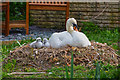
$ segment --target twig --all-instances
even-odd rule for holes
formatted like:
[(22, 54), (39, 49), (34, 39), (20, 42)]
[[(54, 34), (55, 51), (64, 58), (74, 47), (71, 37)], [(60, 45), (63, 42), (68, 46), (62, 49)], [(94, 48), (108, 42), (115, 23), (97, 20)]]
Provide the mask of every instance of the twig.
[(37, 66), (31, 63), (29, 63), (27, 64), (37, 68)]
[(19, 74), (29, 75), (36, 74), (47, 73), (45, 72), (11, 72), (13, 73), (8, 73), (8, 75), (12, 75), (14, 74), (21, 75)]
[[(108, 5), (108, 3), (103, 10), (96, 16), (88, 20), (84, 20), (84, 23), (85, 22), (92, 21), (96, 19), (98, 17), (103, 14), (103, 12), (107, 9)], [(81, 20), (77, 20), (80, 21), (81, 21)], [(83, 21), (83, 20), (82, 20), (82, 21)]]
[(91, 19), (89, 20), (94, 20), (102, 14), (103, 14), (103, 12), (107, 9), (108, 3), (106, 7), (105, 5), (105, 7), (102, 11), (102, 13), (101, 11), (98, 15)]

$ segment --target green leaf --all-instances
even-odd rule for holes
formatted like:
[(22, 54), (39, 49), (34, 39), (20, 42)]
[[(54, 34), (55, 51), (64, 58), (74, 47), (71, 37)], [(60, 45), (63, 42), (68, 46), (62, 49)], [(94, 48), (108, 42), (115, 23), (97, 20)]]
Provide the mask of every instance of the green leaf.
[(96, 69), (95, 80), (100, 80), (100, 66), (98, 62), (97, 61)]
[(19, 44), (20, 48), (22, 46), (18, 40), (15, 41)]
[(65, 65), (66, 77), (67, 78), (69, 78), (68, 71), (68, 67), (69, 66)]
[(71, 55), (71, 80), (73, 77), (73, 52)]

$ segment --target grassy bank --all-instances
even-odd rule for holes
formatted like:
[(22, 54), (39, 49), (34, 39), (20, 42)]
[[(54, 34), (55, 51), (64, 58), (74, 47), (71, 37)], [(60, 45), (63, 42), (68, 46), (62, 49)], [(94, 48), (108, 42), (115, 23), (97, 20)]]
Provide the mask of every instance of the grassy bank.
[[(118, 29), (110, 29), (112, 30), (104, 29), (98, 29), (100, 28), (94, 25), (93, 25), (89, 27), (82, 27), (82, 32), (85, 33), (90, 40), (91, 41), (93, 40), (97, 42), (103, 43), (107, 43), (107, 44), (115, 49), (118, 49), (118, 44), (117, 46), (118, 38), (119, 34)], [(3, 71), (4, 71), (2, 76), (5, 78), (6, 77), (12, 77), (23, 78), (21, 77), (30, 78), (66, 78), (66, 68), (64, 67), (60, 67), (58, 66), (54, 67), (53, 65), (53, 68), (49, 70), (47, 70), (45, 74), (43, 73), (44, 74), (34, 75), (16, 75), (18, 76), (14, 75), (10, 76), (6, 74), (14, 71), (16, 70), (14, 70), (16, 62), (14, 59), (12, 63), (9, 63), (4, 66), (3, 67)], [(73, 78), (95, 78), (96, 73), (96, 69), (91, 69), (88, 67), (86, 67), (86, 68), (80, 65), (77, 66), (73, 65)], [(106, 66), (104, 63), (100, 63), (100, 78), (119, 78), (119, 75), (120, 69), (117, 68), (120, 66), (112, 66), (108, 64)], [(2, 50), (1, 48), (2, 54), (2, 58), (4, 59), (10, 52), (11, 51), (15, 49), (15, 48), (20, 46), (19, 45), (18, 43), (14, 43), (12, 44), (6, 45), (2, 45)], [(26, 40), (22, 40), (20, 43), (21, 45), (25, 43), (27, 44), (33, 42), (31, 41), (35, 41), (33, 39), (30, 39)], [(36, 72), (39, 71), (35, 68), (26, 68), (26, 72)], [(71, 71), (71, 67), (68, 67), (68, 76), (70, 76)], [(95, 61), (94, 65), (96, 66), (97, 63)]]

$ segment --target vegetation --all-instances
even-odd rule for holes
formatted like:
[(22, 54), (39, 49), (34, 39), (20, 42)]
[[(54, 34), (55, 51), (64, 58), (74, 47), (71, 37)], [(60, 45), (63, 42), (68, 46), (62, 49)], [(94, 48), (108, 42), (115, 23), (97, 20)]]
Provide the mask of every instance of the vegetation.
[[(19, 20), (17, 19), (21, 20), (25, 20), (26, 18), (26, 3), (24, 2), (10, 2), (10, 20)], [(2, 20), (5, 20), (5, 11), (2, 15)]]
[[(73, 69), (74, 75), (72, 75), (74, 79), (75, 78), (100, 78), (98, 77), (103, 78), (117, 78), (115, 79), (119, 80), (119, 75), (120, 69), (115, 66), (112, 66), (108, 64), (109, 65), (100, 64), (100, 70), (99, 74), (96, 73), (97, 69), (92, 69), (86, 68), (80, 65), (77, 66), (73, 65), (74, 71)], [(23, 78), (21, 77), (28, 78), (71, 78), (67, 76), (70, 76), (71, 72), (70, 74), (71, 69), (72, 68), (68, 66), (68, 74), (66, 77), (66, 73), (65, 69), (66, 71), (65, 67), (53, 67), (52, 69), (48, 70), (47, 70), (45, 74), (43, 73), (44, 74), (32, 75), (28, 75), (26, 76), (22, 75), (16, 76), (17, 75), (12, 75), (10, 76), (6, 74), (8, 73), (3, 72), (3, 77), (6, 78), (4, 77), (12, 78), (16, 77), (19, 78)], [(36, 72), (38, 71), (34, 68), (30, 69), (25, 72)], [(97, 63), (96, 64), (97, 66)]]
[[(99, 62), (95, 62), (96, 69), (90, 69), (89, 67), (85, 68), (84, 66), (80, 65), (77, 66), (73, 65), (73, 55), (72, 55), (71, 66), (66, 66), (68, 65), (61, 67), (54, 67), (51, 69), (46, 71), (46, 74), (32, 75), (28, 76), (30, 75), (25, 76), (23, 75), (15, 76), (17, 75), (12, 75), (10, 76), (6, 74), (15, 71), (16, 60), (12, 60), (12, 62), (9, 62), (3, 66), (3, 70), (2, 75), (3, 78), (8, 77), (12, 77), (23, 78), (21, 77), (30, 78), (62, 78), (98, 78), (114, 78), (119, 79), (120, 68), (119, 70), (120, 65), (116, 66), (112, 66), (109, 64), (105, 65), (104, 63)], [(119, 32), (117, 28), (111, 29), (101, 29), (97, 26), (92, 23), (89, 23), (83, 22), (83, 26), (81, 26), (82, 28), (82, 32), (85, 33), (90, 40), (91, 41), (93, 40), (97, 42), (106, 43), (109, 45), (110, 45), (115, 49), (120, 49), (117, 44), (118, 40)], [(26, 4), (22, 2), (11, 2), (10, 9), (10, 19), (12, 20), (21, 19), (25, 19), (25, 6)], [(24, 44), (24, 43), (27, 44), (33, 42), (31, 41), (35, 41), (32, 39), (29, 39), (25, 40), (20, 41), (22, 42), (17, 41), (12, 44), (6, 45), (2, 45), (2, 48), (0, 50), (2, 53), (2, 59), (0, 58), (1, 63), (5, 57), (6, 58), (10, 52), (11, 51), (15, 49), (15, 48), (20, 46)], [(35, 68), (26, 68), (25, 71), (28, 72), (37, 72), (37, 69)], [(18, 14), (15, 16), (13, 15)], [(3, 16), (4, 18), (4, 13)], [(116, 54), (118, 54), (120, 55), (119, 53)]]
[[(95, 63), (96, 69), (92, 69), (88, 68), (90, 67), (86, 68), (80, 65), (76, 66), (72, 64), (71, 65), (71, 67), (66, 65), (65, 67), (54, 67), (51, 69), (46, 71), (46, 74), (43, 73), (43, 74), (28, 76), (23, 76), (26, 78), (35, 78), (39, 77), (44, 78), (117, 78), (117, 79), (119, 78), (119, 74), (120, 70), (118, 67), (120, 67), (120, 65), (118, 66), (112, 66), (109, 64), (106, 65), (102, 63), (98, 62)], [(92, 40), (103, 43), (107, 43), (107, 44), (112, 46), (114, 49), (118, 49), (117, 40), (118, 42), (118, 37), (119, 33), (117, 29), (108, 30), (104, 29), (104, 30), (99, 29), (96, 25), (95, 27), (97, 28), (93, 28), (93, 26), (91, 27), (82, 27), (82, 32), (83, 32), (87, 35), (90, 40)], [(4, 59), (9, 54), (11, 50), (15, 49), (15, 48), (20, 46), (24, 44), (25, 43), (27, 44), (35, 40), (31, 39), (28, 39), (26, 40), (22, 40), (20, 43), (17, 41), (12, 44), (6, 45), (2, 45), (2, 50), (1, 48), (2, 54), (2, 58)], [(3, 72), (3, 77), (17, 77), (14, 75), (8, 76), (7, 73), (9, 73), (13, 71), (15, 71), (15, 67), (16, 61), (14, 60), (11, 62), (9, 62), (3, 66), (3, 70), (6, 72)], [(26, 68), (26, 72), (37, 72), (37, 69), (35, 68)], [(22, 79), (23, 75), (19, 75), (20, 76), (16, 76), (18, 77), (16, 78), (21, 77)], [(74, 63), (72, 61), (71, 59), (71, 63)], [(91, 26), (91, 23), (90, 24)], [(92, 29), (94, 30), (91, 30)]]
[(118, 28), (111, 28), (110, 30), (108, 26), (108, 28), (104, 28), (100, 29), (100, 27), (96, 25), (91, 22), (83, 22), (83, 26), (81, 26), (82, 28), (82, 32), (85, 33), (90, 40), (90, 41), (93, 40), (97, 42), (106, 43), (109, 45), (113, 45), (111, 46), (115, 49), (119, 49), (118, 44), (117, 45), (118, 41), (119, 35), (120, 34), (118, 30)]
[(17, 20), (17, 19), (21, 20), (26, 19), (26, 3), (24, 2), (10, 2), (10, 19), (13, 20)]

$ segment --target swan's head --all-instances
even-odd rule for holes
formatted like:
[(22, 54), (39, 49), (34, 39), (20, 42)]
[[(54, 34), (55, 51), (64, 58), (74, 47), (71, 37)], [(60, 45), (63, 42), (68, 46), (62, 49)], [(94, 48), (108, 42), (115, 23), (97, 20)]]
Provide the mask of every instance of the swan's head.
[(71, 33), (73, 30), (74, 32), (74, 27), (77, 28), (77, 21), (73, 18), (69, 18), (66, 23), (66, 30)]
[(37, 42), (41, 42), (41, 38), (39, 36), (36, 40)]

